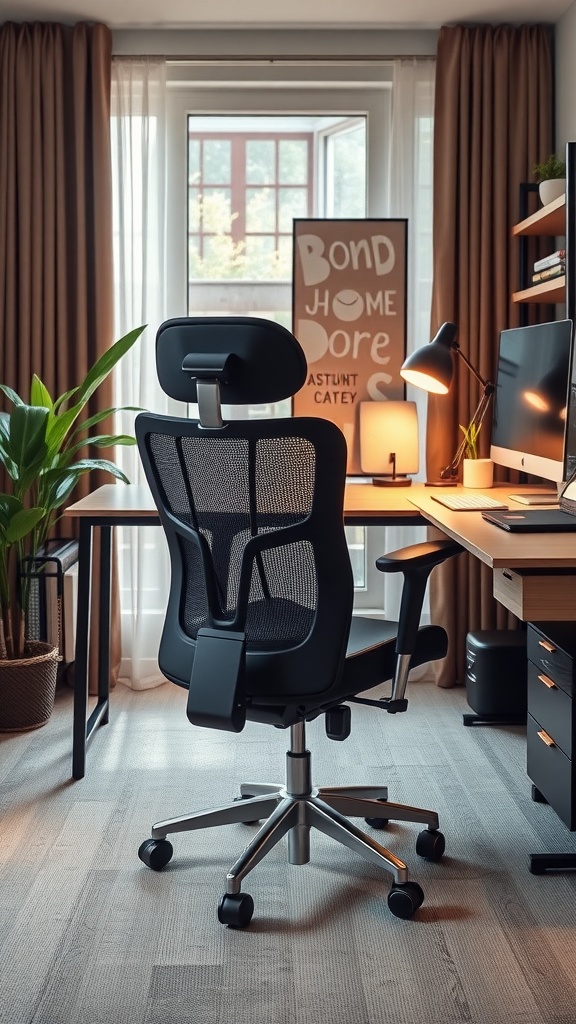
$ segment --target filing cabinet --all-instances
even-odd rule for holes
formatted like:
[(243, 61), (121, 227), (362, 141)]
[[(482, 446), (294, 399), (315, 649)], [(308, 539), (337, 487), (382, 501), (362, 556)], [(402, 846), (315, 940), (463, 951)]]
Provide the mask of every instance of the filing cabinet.
[(527, 763), (528, 774), (536, 788), (571, 831), (576, 830), (576, 759), (575, 726), (576, 707), (573, 699), (576, 676), (576, 628), (573, 622), (538, 622), (529, 624), (527, 632), (528, 676)]

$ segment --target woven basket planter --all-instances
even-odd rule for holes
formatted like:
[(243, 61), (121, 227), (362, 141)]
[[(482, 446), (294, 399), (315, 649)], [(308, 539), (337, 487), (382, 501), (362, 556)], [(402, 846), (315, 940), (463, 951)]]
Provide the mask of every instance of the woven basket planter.
[(16, 660), (0, 660), (0, 732), (23, 731), (40, 727), (48, 721), (54, 706), (58, 664), (58, 649), (47, 643), (35, 642), (28, 643), (29, 657)]

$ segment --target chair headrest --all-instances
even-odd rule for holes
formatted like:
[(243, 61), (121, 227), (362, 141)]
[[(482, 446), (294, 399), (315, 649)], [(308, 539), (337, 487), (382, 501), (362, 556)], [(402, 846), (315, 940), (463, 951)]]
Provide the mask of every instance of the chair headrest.
[(158, 378), (162, 388), (170, 397), (188, 403), (197, 402), (197, 381), (218, 380), (221, 401), (230, 404), (255, 404), (276, 402), (294, 395), (305, 383), (307, 368), (306, 360), (301, 346), (290, 332), (279, 324), (261, 317), (215, 317), (173, 318), (161, 324), (156, 337), (156, 358)]

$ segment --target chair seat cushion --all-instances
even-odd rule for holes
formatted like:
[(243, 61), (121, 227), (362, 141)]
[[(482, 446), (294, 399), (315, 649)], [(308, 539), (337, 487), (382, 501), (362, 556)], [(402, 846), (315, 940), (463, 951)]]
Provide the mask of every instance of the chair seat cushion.
[(398, 626), (396, 621), (353, 615), (352, 618), (346, 653), (347, 658), (351, 657), (374, 646), (391, 641), (395, 642)]
[[(398, 625), (395, 621), (376, 619), (360, 616), (353, 616), (340, 690), (348, 695), (355, 695), (393, 678), (396, 664), (396, 640)], [(447, 650), (447, 635), (442, 627), (430, 625), (419, 628), (415, 649), (411, 659), (411, 668), (419, 665), (445, 657)]]

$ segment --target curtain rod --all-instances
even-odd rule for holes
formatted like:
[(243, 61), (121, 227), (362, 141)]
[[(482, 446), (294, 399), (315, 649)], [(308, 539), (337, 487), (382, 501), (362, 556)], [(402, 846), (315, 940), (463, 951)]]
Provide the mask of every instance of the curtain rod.
[[(172, 55), (165, 58), (168, 65), (184, 64), (191, 65), (212, 63), (218, 65), (225, 63), (230, 65), (250, 63), (254, 64), (265, 65), (280, 63), (284, 64), (288, 63), (299, 66), (306, 66), (312, 64), (326, 64), (353, 65), (359, 63), (380, 63), (384, 64), (394, 60), (430, 60), (436, 58), (436, 54), (388, 54), (384, 55), (365, 55), (340, 57), (336, 55), (330, 56), (309, 57), (284, 55), (279, 55), (267, 57), (257, 56), (219, 56), (215, 55), (190, 58), (185, 55)], [(133, 55), (118, 54), (113, 56), (131, 59), (142, 59), (153, 56), (166, 56), (149, 54)]]

